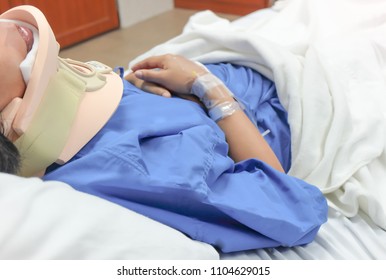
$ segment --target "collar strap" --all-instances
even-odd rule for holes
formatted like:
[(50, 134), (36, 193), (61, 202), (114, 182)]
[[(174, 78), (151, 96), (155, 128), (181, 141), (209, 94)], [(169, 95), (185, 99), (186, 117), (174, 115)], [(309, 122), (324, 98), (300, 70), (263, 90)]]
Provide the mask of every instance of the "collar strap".
[(104, 65), (97, 62), (83, 63), (72, 60), (59, 58), (59, 65), (57, 73), (50, 80), (42, 100), (29, 127), (14, 143), (20, 152), (22, 160), (22, 165), (20, 175), (25, 176), (33, 176), (42, 172), (50, 165), (59, 159), (62, 151), (67, 142), (81, 103), (85, 93), (95, 91), (103, 87), (106, 83), (105, 76), (100, 74), (107, 73), (112, 70)]

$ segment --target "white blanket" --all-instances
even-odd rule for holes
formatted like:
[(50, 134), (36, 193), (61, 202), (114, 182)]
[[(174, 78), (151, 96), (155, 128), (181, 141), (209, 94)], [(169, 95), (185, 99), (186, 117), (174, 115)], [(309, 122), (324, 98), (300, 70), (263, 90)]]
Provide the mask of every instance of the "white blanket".
[(227, 61), (252, 67), (274, 81), (282, 104), (288, 111), (292, 137), (292, 167), (289, 174), (303, 179), (319, 187), (329, 199), (331, 206), (335, 207), (348, 216), (354, 216), (360, 208), (371, 217), (376, 224), (386, 229), (386, 79), (386, 0), (291, 0), (277, 13), (264, 17), (245, 27), (218, 17), (208, 11), (200, 12), (192, 17), (181, 35), (147, 52), (133, 61), (130, 65), (148, 56), (166, 53), (175, 53), (204, 62), (214, 62)]
[(66, 184), (60, 182), (50, 181), (44, 182), (37, 178), (26, 178), (0, 173), (0, 260), (65, 259), (129, 259), (134, 260), (157, 259), (219, 259), (218, 253), (212, 246), (192, 240), (181, 233), (171, 228), (124, 208), (100, 198), (76, 191)]

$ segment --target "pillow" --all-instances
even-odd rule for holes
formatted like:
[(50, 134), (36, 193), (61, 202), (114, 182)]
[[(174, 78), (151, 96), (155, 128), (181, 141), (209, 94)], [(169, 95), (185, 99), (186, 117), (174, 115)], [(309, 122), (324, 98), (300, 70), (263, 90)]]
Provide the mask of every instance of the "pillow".
[(90, 195), (76, 191), (66, 184), (60, 182), (50, 181), (44, 182), (38, 178), (24, 178), (8, 174), (0, 173), (0, 219), (1, 223), (0, 234), (0, 259), (135, 259), (139, 260), (150, 259), (218, 259), (219, 255), (212, 246), (190, 239), (181, 233), (162, 224), (112, 203)]

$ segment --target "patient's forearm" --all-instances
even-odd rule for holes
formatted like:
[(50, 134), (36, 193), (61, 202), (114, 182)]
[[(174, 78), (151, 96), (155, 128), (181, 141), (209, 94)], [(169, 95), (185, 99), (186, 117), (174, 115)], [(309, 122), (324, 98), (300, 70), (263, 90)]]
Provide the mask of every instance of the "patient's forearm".
[(224, 132), (226, 136), (226, 139), (229, 145), (229, 154), (232, 159), (237, 162), (250, 158), (257, 158), (272, 166), (274, 168), (284, 173), (284, 171), (279, 161), (273, 151), (253, 123), (248, 118), (243, 111), (236, 111), (235, 113), (219, 121), (218, 124)]
[[(250, 158), (257, 158), (265, 162), (278, 170), (283, 171), (281, 164), (272, 150), (258, 130), (241, 109), (232, 94), (222, 81), (212, 74), (204, 67), (183, 57), (174, 55), (163, 55), (161, 56), (151, 57), (140, 62), (131, 68), (135, 74), (127, 77), (129, 81), (144, 89), (142, 81), (147, 82), (146, 86), (151, 92), (168, 97), (172, 91), (174, 93), (178, 92), (186, 96), (194, 95), (194, 100), (197, 97), (208, 111), (209, 116), (219, 125), (224, 132), (230, 148), (230, 155), (236, 162)], [(163, 89), (159, 90), (160, 85)], [(166, 88), (168, 92), (165, 93)]]
[[(236, 162), (251, 158), (257, 158), (263, 161), (279, 171), (284, 172), (284, 171), (279, 161), (273, 151), (255, 125), (253, 124), (242, 110), (236, 110), (231, 114), (224, 117), (217, 122), (220, 128), (224, 131), (229, 147), (229, 156)], [(227, 96), (224, 94), (220, 94), (221, 98), (217, 98), (216, 94), (212, 94), (213, 101), (220, 104), (226, 102), (230, 103), (235, 101), (232, 96)], [(216, 87), (216, 92), (227, 91), (225, 86)]]

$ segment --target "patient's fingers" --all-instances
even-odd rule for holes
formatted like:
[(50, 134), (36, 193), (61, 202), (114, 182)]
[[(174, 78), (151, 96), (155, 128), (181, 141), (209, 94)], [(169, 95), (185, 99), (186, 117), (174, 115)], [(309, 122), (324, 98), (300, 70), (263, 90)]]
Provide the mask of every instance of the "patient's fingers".
[(164, 88), (152, 83), (147, 82), (143, 82), (140, 88), (145, 91), (154, 94), (159, 95), (165, 97), (171, 97), (171, 93), (167, 90)]
[(149, 70), (138, 70), (134, 72), (135, 76), (139, 79), (144, 80), (149, 82), (160, 83), (165, 79), (164, 75), (160, 72), (163, 71), (165, 71), (157, 68)]
[(165, 88), (157, 84), (145, 81), (142, 80), (137, 78), (134, 74), (135, 73), (129, 73), (125, 78), (125, 79), (138, 88), (150, 93), (166, 97), (171, 97), (171, 93)]
[(164, 69), (164, 64), (170, 55), (164, 55), (160, 56), (153, 56), (145, 59), (137, 63), (131, 68), (134, 72), (140, 69), (150, 69), (159, 68)]
[(155, 83), (163, 86), (172, 92), (177, 92), (186, 94), (190, 94), (190, 89), (196, 77), (208, 71), (203, 67), (188, 59), (178, 55), (167, 54), (166, 55), (150, 57), (138, 63), (132, 67), (136, 77), (145, 81)]

